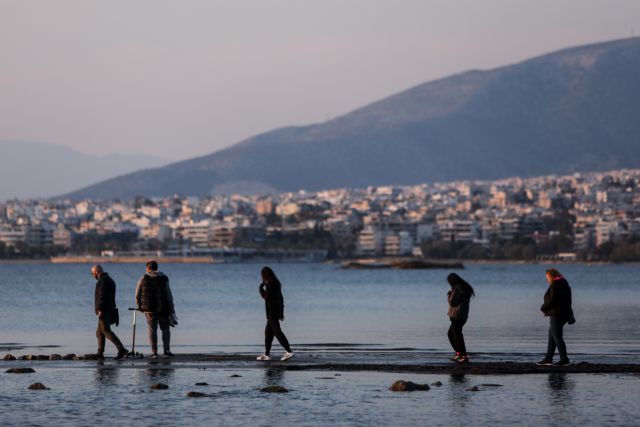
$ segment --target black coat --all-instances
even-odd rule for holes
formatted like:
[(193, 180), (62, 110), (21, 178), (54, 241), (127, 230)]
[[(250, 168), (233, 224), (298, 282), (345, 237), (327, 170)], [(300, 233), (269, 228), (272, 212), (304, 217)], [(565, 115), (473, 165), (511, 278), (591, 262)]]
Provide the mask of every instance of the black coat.
[(279, 282), (271, 283), (272, 282), (266, 283), (262, 282), (259, 287), (259, 292), (261, 296), (265, 301), (266, 318), (279, 320), (284, 318), (284, 303), (283, 296), (281, 292), (281, 286)]
[(169, 298), (168, 291), (168, 277), (162, 274), (152, 276), (146, 273), (143, 277), (140, 292), (140, 308), (142, 311), (165, 315), (174, 312), (172, 298)]
[(567, 281), (563, 278), (552, 281), (544, 295), (544, 302), (540, 308), (546, 316), (568, 316), (572, 314), (572, 304), (571, 289)]
[(116, 285), (113, 279), (106, 273), (102, 273), (95, 286), (94, 303), (95, 309), (95, 313), (102, 312), (109, 315), (115, 310), (116, 306), (115, 296), (116, 294)]

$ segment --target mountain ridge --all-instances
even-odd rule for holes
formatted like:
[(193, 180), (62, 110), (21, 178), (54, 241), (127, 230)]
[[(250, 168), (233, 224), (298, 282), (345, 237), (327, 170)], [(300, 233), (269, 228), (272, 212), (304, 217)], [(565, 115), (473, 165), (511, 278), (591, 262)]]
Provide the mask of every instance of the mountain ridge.
[(528, 176), (634, 167), (640, 165), (640, 104), (634, 94), (640, 93), (640, 37), (567, 48), (517, 63), (486, 70), (470, 70), (417, 85), (322, 123), (285, 127), (262, 133), (211, 154), (170, 164), (161, 168), (135, 172), (70, 193), (64, 197), (126, 198), (137, 195), (160, 196), (176, 193), (191, 195), (215, 194), (220, 187), (233, 188), (235, 182), (272, 191), (318, 190), (328, 188), (473, 179), (496, 179), (516, 175)]

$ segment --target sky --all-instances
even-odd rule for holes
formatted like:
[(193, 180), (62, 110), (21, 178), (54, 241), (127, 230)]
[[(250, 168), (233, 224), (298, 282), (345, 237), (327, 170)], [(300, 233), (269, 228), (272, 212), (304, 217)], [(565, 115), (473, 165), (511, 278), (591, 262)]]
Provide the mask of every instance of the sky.
[(632, 0), (437, 0), (254, 0), (186, 0), (176, 1), (154, 0), (0, 0), (0, 140), (31, 141), (64, 145), (88, 154), (152, 154), (174, 161), (211, 153), (256, 134), (280, 127), (321, 122), (426, 81), (471, 69), (486, 69), (513, 63), (561, 48), (640, 35), (640, 1)]

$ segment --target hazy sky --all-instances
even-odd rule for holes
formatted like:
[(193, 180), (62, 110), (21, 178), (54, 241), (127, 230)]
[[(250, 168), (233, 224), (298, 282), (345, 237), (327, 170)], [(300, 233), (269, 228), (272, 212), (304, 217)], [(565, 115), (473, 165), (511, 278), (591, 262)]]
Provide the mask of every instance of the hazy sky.
[(281, 0), (230, 1), (88, 0), (0, 0), (0, 140), (27, 140), (62, 144), (91, 154), (153, 152), (172, 161), (209, 153), (255, 134), (278, 127), (323, 121), (417, 84), (471, 68), (492, 68), (568, 46), (640, 35), (640, 1), (593, 0), (415, 0)]

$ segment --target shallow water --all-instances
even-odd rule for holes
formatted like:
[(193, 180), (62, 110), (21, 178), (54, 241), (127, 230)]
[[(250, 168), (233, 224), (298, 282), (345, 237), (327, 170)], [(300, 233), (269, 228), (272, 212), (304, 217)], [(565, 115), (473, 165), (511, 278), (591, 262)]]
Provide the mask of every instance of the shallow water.
[[(604, 375), (566, 374), (481, 376), (400, 374), (372, 372), (288, 371), (273, 369), (214, 369), (151, 367), (117, 368), (88, 364), (83, 367), (58, 367), (36, 366), (36, 373), (20, 375), (0, 374), (0, 424), (5, 425), (142, 425), (386, 425), (514, 425), (635, 425), (640, 411), (637, 406), (637, 397), (640, 392), (640, 377), (632, 375)], [(397, 378), (422, 383), (443, 382), (442, 386), (425, 392), (393, 393), (388, 388)], [(261, 393), (258, 389), (268, 385), (282, 385), (291, 391), (286, 394)], [(46, 391), (29, 391), (26, 386), (38, 380), (51, 389)], [(156, 381), (170, 385), (168, 390), (151, 391), (148, 386)], [(206, 398), (186, 398), (188, 391), (198, 391), (208, 394)], [(195, 382), (208, 382), (206, 387), (195, 386)], [(479, 391), (468, 391), (478, 385)]]
[[(325, 347), (318, 349), (305, 344), (348, 343), (367, 344), (361, 354), (369, 354), (366, 349), (407, 348), (425, 354), (445, 354), (451, 352), (446, 333), (449, 324), (446, 314), (447, 270), (342, 270), (335, 264), (274, 264), (274, 269), (282, 281), (286, 307), (283, 328), (294, 346), (330, 354), (333, 350)], [(18, 343), (28, 346), (59, 345), (60, 349), (25, 349), (22, 353), (95, 352), (93, 298), (94, 280), (89, 274), (89, 265), (17, 264), (0, 264), (0, 343)], [(172, 332), (173, 350), (177, 352), (260, 352), (263, 340), (264, 306), (257, 292), (260, 264), (199, 265), (167, 264), (160, 267), (170, 278), (180, 324)], [(545, 348), (548, 323), (538, 312), (546, 286), (544, 271), (549, 265), (477, 264), (458, 272), (474, 285), (477, 295), (472, 301), (470, 318), (464, 330), (469, 350), (481, 357), (493, 358), (539, 355)], [(586, 360), (598, 359), (601, 355), (626, 361), (639, 361), (640, 354), (640, 265), (567, 265), (560, 268), (572, 286), (577, 324), (564, 328), (570, 353)], [(114, 329), (128, 347), (131, 341), (131, 318), (126, 308), (132, 305), (135, 285), (143, 266), (115, 264), (104, 266), (118, 284), (117, 300), (121, 313), (121, 325)], [(137, 346), (143, 352), (148, 351), (144, 321), (138, 323)], [(114, 352), (112, 345), (107, 342), (107, 352)]]

